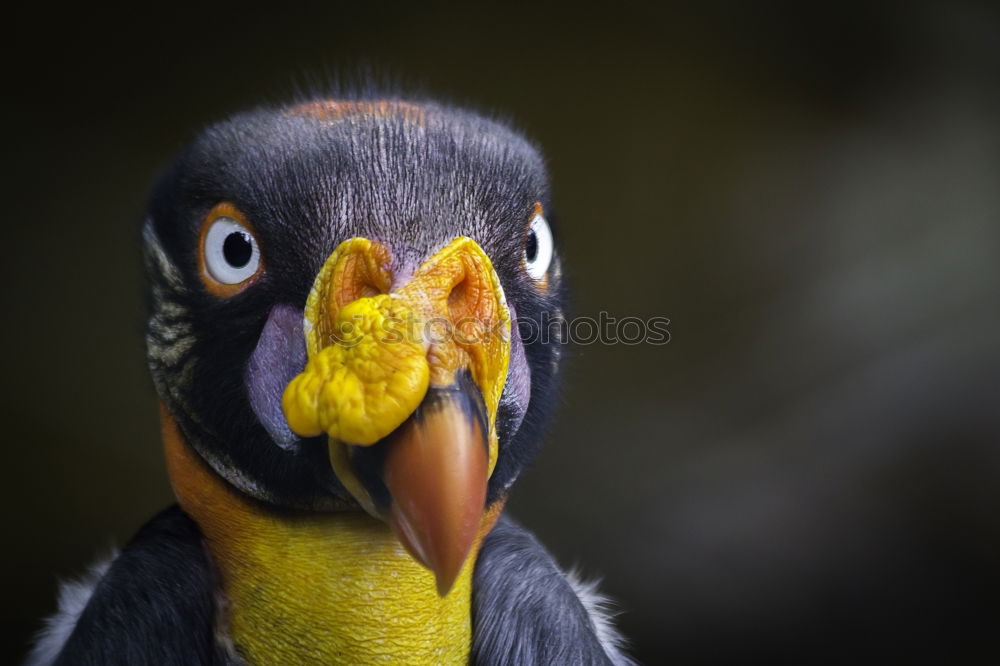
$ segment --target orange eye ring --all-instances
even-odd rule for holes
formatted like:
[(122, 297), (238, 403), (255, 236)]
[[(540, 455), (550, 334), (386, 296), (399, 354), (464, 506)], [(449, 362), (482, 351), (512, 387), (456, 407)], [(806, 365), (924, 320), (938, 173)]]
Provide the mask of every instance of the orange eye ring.
[[(264, 263), (254, 229), (245, 216), (236, 206), (228, 202), (221, 202), (213, 207), (204, 218), (199, 234), (198, 251), (199, 277), (208, 292), (219, 298), (229, 298), (242, 292), (256, 281), (264, 271)], [(246, 262), (238, 266), (225, 266), (226, 261), (224, 244), (235, 234), (241, 235), (245, 247), (241, 248), (244, 254), (248, 252)], [(237, 235), (237, 242), (241, 240)]]

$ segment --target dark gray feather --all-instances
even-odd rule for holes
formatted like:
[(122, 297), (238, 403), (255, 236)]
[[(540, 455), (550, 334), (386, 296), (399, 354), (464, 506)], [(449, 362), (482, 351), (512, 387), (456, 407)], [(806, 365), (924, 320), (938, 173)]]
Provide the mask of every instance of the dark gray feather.
[(502, 516), (484, 542), (475, 568), (473, 590), (473, 639), (472, 662), (478, 664), (546, 664), (603, 665), (632, 663), (612, 641), (602, 642), (590, 613), (570, 582), (551, 556), (532, 534), (508, 517)]

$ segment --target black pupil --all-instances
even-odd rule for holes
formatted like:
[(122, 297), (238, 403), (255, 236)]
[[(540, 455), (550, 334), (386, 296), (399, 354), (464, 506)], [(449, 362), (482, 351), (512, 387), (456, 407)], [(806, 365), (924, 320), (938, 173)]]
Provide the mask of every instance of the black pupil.
[(233, 232), (226, 237), (223, 248), (223, 253), (226, 261), (234, 268), (241, 268), (247, 265), (251, 259), (253, 250), (249, 235), (244, 232)]
[(538, 248), (538, 243), (536, 234), (534, 230), (530, 230), (528, 236), (525, 249), (525, 255), (528, 262), (533, 262), (537, 258)]

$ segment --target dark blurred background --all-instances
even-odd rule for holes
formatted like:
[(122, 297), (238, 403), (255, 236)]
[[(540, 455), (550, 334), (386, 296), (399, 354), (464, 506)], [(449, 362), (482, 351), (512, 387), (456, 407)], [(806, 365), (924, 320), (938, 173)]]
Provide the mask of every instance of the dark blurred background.
[(148, 188), (179, 148), (206, 123), (257, 103), (286, 100), (299, 86), (366, 63), (418, 89), (506, 115), (542, 146), (550, 161), (560, 225), (558, 241), (575, 283), (575, 313), (670, 317), (672, 341), (666, 346), (585, 346), (572, 350), (560, 418), (543, 453), (516, 490), (511, 508), (566, 565), (578, 564), (616, 600), (636, 657), (647, 663), (1000, 663), (998, 564), (1000, 548), (1000, 15), (990, 3), (704, 3), (680, 6), (622, 1), (606, 6), (327, 3), (310, 9), (283, 2), (260, 14), (243, 5), (117, 11), (42, 9), (5, 17), (3, 309), (5, 467), (3, 661), (18, 660), (42, 616), (55, 609), (56, 579), (72, 576), (172, 500), (158, 444), (156, 402), (144, 365), (142, 284), (137, 233)]

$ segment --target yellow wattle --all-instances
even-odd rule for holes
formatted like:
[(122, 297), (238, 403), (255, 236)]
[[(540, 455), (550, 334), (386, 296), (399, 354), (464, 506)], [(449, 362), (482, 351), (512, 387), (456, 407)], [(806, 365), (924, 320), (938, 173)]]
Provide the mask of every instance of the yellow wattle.
[(305, 436), (314, 436), (326, 433), (330, 438), (357, 445), (372, 445), (399, 426), (417, 407), (427, 391), (430, 372), (424, 345), (405, 330), (407, 323), (414, 320), (414, 314), (399, 299), (384, 294), (358, 299), (336, 311), (334, 326), (338, 336), (337, 341), (311, 354), (304, 371), (289, 384), (283, 395), (283, 409), (291, 430)]

